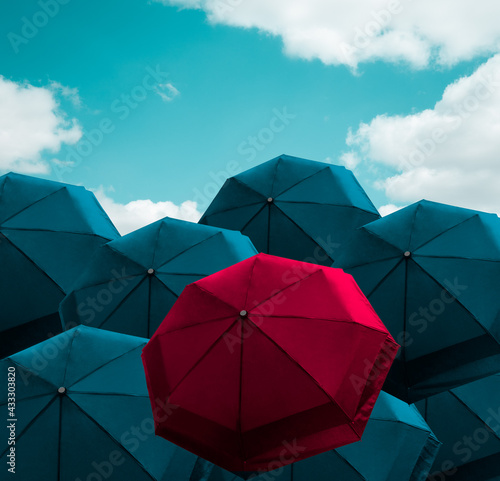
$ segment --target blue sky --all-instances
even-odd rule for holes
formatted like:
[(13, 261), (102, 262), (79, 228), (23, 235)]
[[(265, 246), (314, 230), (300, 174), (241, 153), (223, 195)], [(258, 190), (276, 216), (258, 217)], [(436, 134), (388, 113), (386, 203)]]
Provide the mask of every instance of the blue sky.
[[(296, 44), (290, 32), (339, 31), (330, 7), (337, 2), (331, 2), (325, 17), (332, 15), (330, 23), (312, 15), (290, 16), (291, 7), (302, 2), (269, 0), (267, 8), (259, 0), (250, 6), (241, 0), (225, 0), (225, 10), (216, 14), (211, 1), (179, 0), (165, 3), (141, 1), (47, 1), (53, 16), (42, 13), (44, 1), (9, 2), (0, 21), (0, 74), (7, 89), (0, 89), (1, 128), (10, 137), (0, 164), (2, 172), (13, 170), (97, 189), (105, 207), (109, 206), (120, 228), (124, 205), (141, 199), (149, 202), (134, 206), (142, 224), (165, 212), (192, 219), (203, 210), (226, 174), (234, 174), (284, 153), (353, 167), (359, 180), (377, 206), (388, 211), (424, 197), (457, 204), (463, 201), (475, 208), (499, 212), (498, 201), (472, 191), (464, 197), (467, 159), (454, 165), (447, 159), (467, 136), (476, 138), (476, 130), (492, 123), (490, 108), (480, 106), (472, 110), (464, 123), (418, 165), (403, 169), (394, 159), (411, 154), (414, 144), (433, 137), (428, 125), (439, 130), (445, 108), (437, 106), (446, 88), (461, 78), (465, 79), (444, 102), (458, 105), (481, 68), (497, 72), (496, 51), (500, 27), (478, 27), (468, 34), (476, 50), (460, 45), (459, 36), (436, 40), (432, 24), (408, 26), (399, 13), (372, 38), (374, 46), (365, 47), (356, 61), (345, 62), (326, 40)], [(409, 50), (395, 52), (401, 40), (386, 48), (378, 37), (405, 30), (421, 32), (429, 47), (429, 57), (422, 60), (416, 40)], [(479, 169), (493, 183), (491, 193), (499, 186), (495, 162), (489, 161)], [(494, 135), (486, 135), (481, 141), (492, 144), (481, 155), (494, 158), (500, 151)], [(43, 141), (32, 134), (39, 127), (21, 122), (23, 115), (39, 116)], [(363, 30), (369, 20), (350, 11), (346, 16)], [(29, 110), (45, 92), (56, 103)], [(370, 13), (388, 8), (384, 2), (370, 3)], [(484, 102), (488, 107), (499, 99), (496, 89)], [(189, 200), (198, 202), (196, 208), (191, 204), (177, 212), (171, 210)], [(22, 90), (33, 89), (33, 100), (23, 99)], [(314, 0), (315, 14), (329, 2)], [(266, 140), (251, 148), (251, 136)], [(31, 32), (26, 24), (46, 21)], [(449, 177), (453, 181), (444, 189), (437, 185)], [(48, 129), (44, 115), (51, 116), (54, 125)], [(456, 23), (466, 22), (466, 7)], [(392, 135), (391, 141), (377, 144), (381, 137)], [(352, 38), (348, 30), (341, 30), (341, 37)], [(468, 153), (471, 164), (477, 161), (473, 151)], [(355, 135), (347, 146), (349, 129)], [(176, 206), (160, 204), (168, 200)], [(290, 114), (283, 123), (283, 112)]]

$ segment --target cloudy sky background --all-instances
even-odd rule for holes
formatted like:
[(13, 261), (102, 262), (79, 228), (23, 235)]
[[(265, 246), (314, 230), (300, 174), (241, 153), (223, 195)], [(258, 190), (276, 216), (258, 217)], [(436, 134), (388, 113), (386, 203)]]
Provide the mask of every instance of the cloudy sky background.
[(0, 24), (0, 173), (15, 171), (84, 186), (94, 191), (122, 234), (166, 215), (196, 221), (227, 177), (284, 153), (350, 167), (383, 215), (423, 198), (500, 214), (500, 3), (492, 1), (437, 0), (363, 0), (356, 2), (322, 0), (192, 0), (77, 2), (63, 0), (29, 0), (4, 7)]

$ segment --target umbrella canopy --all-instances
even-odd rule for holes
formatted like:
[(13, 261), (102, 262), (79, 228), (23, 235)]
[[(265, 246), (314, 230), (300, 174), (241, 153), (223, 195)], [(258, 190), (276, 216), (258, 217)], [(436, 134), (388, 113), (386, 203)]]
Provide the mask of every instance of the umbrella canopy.
[(97, 251), (92, 261), (62, 303), (60, 313), (65, 324), (80, 323), (132, 335), (150, 337), (157, 328), (186, 285), (254, 255), (256, 251), (249, 239), (237, 232), (169, 218), (165, 218), (104, 245)]
[(432, 467), (429, 481), (500, 481), (500, 375), (496, 374), (437, 395), (428, 398), (417, 403), (419, 409), (443, 444), (439, 453)]
[[(205, 481), (211, 469), (210, 464), (154, 435), (152, 418), (140, 353), (147, 340), (87, 327), (80, 326), (0, 361), (3, 373), (15, 373), (15, 411), (7, 410), (7, 388), (0, 395), (0, 406), (5, 415), (13, 411), (15, 442), (15, 479), (20, 481), (101, 480), (168, 481)], [(11, 451), (5, 438), (0, 449), (2, 469), (12, 467)], [(156, 414), (167, 417), (174, 408), (165, 403)]]
[[(311, 481), (329, 481), (333, 480), (350, 481), (424, 481), (437, 454), (440, 444), (415, 407), (411, 406), (384, 392), (381, 392), (368, 422), (361, 441), (312, 457), (261, 476), (256, 476), (254, 481)], [(218, 467), (214, 467), (209, 481), (239, 481), (239, 477)]]
[(29, 346), (61, 331), (61, 322), (57, 313), (59, 304), (72, 283), (82, 270), (95, 249), (104, 243), (119, 236), (117, 231), (95, 198), (94, 194), (81, 187), (11, 173), (0, 177), (0, 291), (2, 295), (2, 306), (0, 314), (0, 358)]
[(358, 229), (335, 265), (352, 274), (393, 336), (403, 347), (394, 364), (384, 389), (402, 399), (412, 402), (500, 370), (500, 239), (500, 223), (496, 215), (426, 201), (422, 201)]
[(231, 471), (269, 470), (359, 440), (397, 350), (396, 344), (351, 277), (341, 270), (260, 254), (187, 286), (142, 353), (153, 410), (158, 397), (180, 406), (167, 420), (155, 419), (158, 434)]
[(249, 236), (258, 251), (278, 256), (324, 265), (331, 265), (339, 249), (348, 239), (354, 229), (381, 217), (351, 172), (343, 167), (283, 155), (228, 179), (203, 216), (200, 223), (238, 230)]

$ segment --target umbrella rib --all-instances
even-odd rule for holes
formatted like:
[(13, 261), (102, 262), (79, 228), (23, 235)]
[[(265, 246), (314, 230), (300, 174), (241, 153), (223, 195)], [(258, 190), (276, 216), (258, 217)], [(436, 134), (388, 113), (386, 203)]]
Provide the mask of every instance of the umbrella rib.
[[(498, 342), (488, 329), (484, 326), (481, 323), (471, 311), (455, 296), (451, 293), (454, 298), (456, 303), (462, 307), (479, 326), (483, 331), (487, 335), (496, 343)], [(449, 293), (449, 290), (445, 287), (426, 271), (414, 258), (413, 261), (418, 268), (432, 281), (440, 287), (440, 289)]]
[(256, 324), (250, 319), (247, 320), (250, 322), (270, 341), (290, 360), (313, 381), (316, 385), (326, 396), (342, 413), (348, 421), (348, 425), (352, 430), (355, 434), (355, 435), (361, 439), (361, 437), (352, 424), (351, 420), (352, 421), (344, 410), (335, 400), (307, 370), (302, 367), (300, 363), (295, 360), (293, 356), (288, 353), (288, 352), (266, 333)]
[(250, 292), (250, 287), (253, 277), (254, 270), (257, 262), (257, 258), (254, 258), (252, 266), (249, 277), (249, 280), (247, 285), (247, 289), (245, 295), (245, 299), (244, 304), (245, 308), (247, 306), (248, 298), (249, 290)]
[(150, 474), (140, 461), (136, 458), (125, 448), (121, 442), (113, 437), (110, 432), (105, 429), (100, 423), (84, 410), (73, 400), (68, 396), (67, 399), (86, 417), (106, 435), (114, 444), (118, 446), (132, 458), (137, 465), (141, 468), (151, 481), (156, 481), (152, 474)]
[(314, 238), (310, 235), (301, 227), (290, 217), (277, 205), (275, 203), (275, 207), (282, 213), (282, 215), (286, 218), (293, 224), (307, 237), (311, 240), (319, 247), (323, 250), (329, 259), (334, 263), (334, 259), (327, 253), (325, 249), (322, 248)]
[(486, 262), (490, 262), (495, 263), (500, 262), (500, 259), (496, 259), (476, 258), (470, 258), (461, 256), (457, 256), (435, 255), (419, 255), (415, 254), (416, 258), (417, 256), (421, 258), (442, 259), (449, 259), (462, 260), (469, 261)]
[[(294, 282), (275, 292), (274, 293), (257, 304), (251, 307), (252, 310), (260, 306), (274, 297), (279, 294), (299, 283), (300, 283), (314, 275), (323, 272), (318, 268), (316, 271)], [(273, 316), (268, 316), (271, 317)]]
[(58, 455), (57, 468), (57, 480), (60, 481), (61, 479), (61, 459), (62, 437), (62, 404), (63, 400), (62, 396), (58, 396), (59, 398), (59, 405), (58, 428), (58, 452), (57, 457)]
[(274, 193), (275, 183), (279, 166), (282, 162), (282, 158), (280, 157), (279, 157), (274, 167), (272, 176), (271, 189), (271, 197), (274, 197)]
[(375, 294), (374, 293), (389, 276), (400, 266), (403, 261), (403, 258), (401, 258), (394, 267), (389, 270), (379, 281), (375, 286), (366, 296), (368, 299), (371, 295)]
[(439, 233), (435, 236), (414, 249), (415, 253), (419, 249), (420, 249), (426, 245), (452, 230), (471, 220), (477, 218), (475, 217), (479, 217), (479, 214), (475, 214), (470, 217), (466, 219)]
[(215, 233), (198, 242), (195, 244), (191, 245), (179, 253), (169, 259), (158, 266), (158, 269), (160, 269), (180, 256), (184, 254), (190, 250), (211, 239), (217, 236), (222, 235), (222, 231), (219, 231)]
[(263, 204), (258, 210), (244, 225), (240, 230), (240, 232), (243, 232), (254, 219), (266, 208), (266, 204)]
[(66, 360), (64, 367), (64, 371), (62, 383), (62, 386), (66, 386), (65, 385), (67, 370), (69, 362), (74, 340), (76, 336), (77, 330), (74, 330), (72, 335), (70, 341), (67, 351)]
[(153, 255), (151, 265), (153, 266), (155, 265), (156, 251), (158, 247), (159, 240), (161, 231), (165, 224), (163, 223), (165, 222), (161, 222), (161, 223), (156, 234), (156, 237), (153, 249)]
[(245, 320), (241, 319), (241, 325), (240, 348), (240, 355), (239, 378), (239, 383), (238, 406), (238, 417), (237, 426), (238, 434), (240, 445), (240, 452), (243, 462), (246, 462), (247, 456), (245, 450), (243, 441), (242, 428), (242, 395), (243, 373), (243, 360), (244, 338), (244, 333), (243, 324)]
[(101, 392), (85, 391), (80, 391), (71, 389), (69, 392), (71, 394), (83, 395), (114, 396), (127, 397), (142, 398), (149, 399), (149, 396), (147, 394), (141, 395), (137, 395), (126, 393)]
[(223, 300), (218, 297), (213, 293), (205, 288), (200, 286), (198, 283), (195, 283), (196, 287), (207, 294), (212, 297), (216, 300), (224, 304), (232, 309), (238, 310), (236, 307)]
[(215, 347), (219, 343), (226, 333), (230, 331), (238, 321), (237, 318), (207, 349), (202, 355), (195, 363), (177, 383), (172, 389), (169, 394), (168, 399), (169, 400), (176, 390), (180, 385), (187, 377), (199, 364)]
[(329, 165), (322, 168), (310, 175), (301, 179), (294, 184), (290, 186), (276, 195), (276, 199), (277, 198), (305, 181), (324, 171), (329, 169)]
[(498, 439), (500, 439), (500, 435), (485, 422), (471, 407), (454, 393), (452, 389), (449, 392), (451, 396), (455, 398), (458, 402), (466, 408), (469, 412), (471, 414), (482, 424), (486, 426), (488, 429), (488, 431), (492, 432), (494, 436)]
[[(162, 332), (157, 334), (158, 337), (175, 332), (177, 332), (186, 329), (199, 326), (200, 324), (198, 323), (196, 324), (192, 324), (185, 326), (180, 327), (172, 330)], [(203, 322), (203, 325), (233, 318), (232, 314), (231, 316), (227, 316), (219, 318), (210, 319), (210, 320)]]
[(282, 204), (294, 204), (317, 205), (324, 205), (333, 207), (337, 207), (355, 209), (369, 214), (376, 215), (376, 213), (360, 207), (354, 205), (344, 204), (337, 204), (325, 202), (303, 201), (297, 201), (283, 200), (275, 199)]
[[(404, 294), (403, 317), (403, 333), (407, 333), (407, 315), (408, 293), (408, 261), (406, 259), (404, 267), (405, 271), (404, 286)], [(401, 354), (403, 366), (404, 376), (406, 394), (409, 398), (410, 385), (409, 382), (408, 373), (408, 369), (406, 361), (406, 345), (401, 350)]]
[(66, 295), (64, 291), (55, 280), (50, 277), (46, 271), (45, 271), (32, 259), (19, 248), (8, 238), (2, 235), (5, 240), (15, 249), (30, 263), (44, 276), (48, 278), (61, 292), (63, 296)]
[(144, 342), (119, 355), (98, 366), (98, 367), (87, 373), (80, 378), (71, 383), (67, 388), (71, 387), (85, 379), (99, 370), (113, 362), (130, 353), (138, 349), (142, 349), (146, 343)]
[(366, 477), (364, 477), (364, 475), (360, 473), (358, 469), (352, 465), (349, 461), (336, 450), (330, 450), (330, 453), (337, 456), (337, 457), (354, 471), (355, 471), (355, 474), (360, 476), (359, 480), (362, 481), (368, 481)]
[[(20, 433), (16, 435), (16, 442), (20, 441), (19, 440), (36, 421), (39, 417), (47, 411), (51, 404), (53, 404), (57, 396), (54, 395), (48, 402), (31, 420)], [(3, 457), (8, 450), (9, 450), (9, 446), (8, 445), (4, 451), (0, 453), (0, 457)]]
[(135, 285), (120, 301), (104, 319), (99, 325), (98, 328), (102, 328), (104, 324), (110, 320), (111, 316), (115, 314), (120, 307), (122, 306), (132, 293), (138, 289), (144, 282), (146, 279), (146, 277), (143, 277), (138, 284)]
[(151, 318), (150, 320), (151, 314), (151, 299), (152, 281), (152, 277), (148, 275), (148, 299), (147, 320), (147, 337), (151, 337), (150, 331), (151, 325)]
[(262, 201), (257, 201), (259, 202), (253, 202), (248, 204), (242, 205), (240, 205), (233, 207), (221, 210), (218, 211), (213, 214), (209, 214), (208, 217), (219, 214), (228, 212), (242, 208), (256, 205), (260, 205)]
[[(51, 392), (47, 392), (47, 393), (38, 394), (36, 395), (23, 397), (22, 399), (17, 398), (16, 403), (20, 403), (24, 401), (27, 401), (35, 399), (42, 397), (51, 395), (52, 394)], [(6, 399), (5, 403), (0, 403), (0, 406), (6, 406), (9, 401), (7, 400)]]
[(56, 388), (52, 383), (41, 377), (38, 373), (33, 371), (22, 364), (11, 358), (5, 358), (10, 360), (13, 364), (15, 364), (24, 370), (35, 376), (40, 380), (46, 384), (52, 388), (50, 389), (54, 389)]
[(386, 262), (391, 260), (400, 259), (400, 256), (393, 256), (389, 257), (375, 260), (371, 260), (364, 262), (360, 264), (352, 265), (347, 265), (340, 267), (345, 270), (349, 269), (353, 269), (382, 262)]
[(25, 207), (19, 211), (18, 211), (2, 221), (2, 224), (9, 221), (25, 211), (35, 205), (53, 195), (57, 193), (66, 188), (67, 187), (63, 186), (52, 192), (32, 203)]
[(28, 232), (46, 232), (58, 234), (81, 235), (89, 236), (94, 237), (98, 237), (108, 242), (114, 240), (92, 232), (79, 232), (63, 230), (59, 230), (36, 228), (14, 228), (1, 226), (1, 230), (15, 231)]

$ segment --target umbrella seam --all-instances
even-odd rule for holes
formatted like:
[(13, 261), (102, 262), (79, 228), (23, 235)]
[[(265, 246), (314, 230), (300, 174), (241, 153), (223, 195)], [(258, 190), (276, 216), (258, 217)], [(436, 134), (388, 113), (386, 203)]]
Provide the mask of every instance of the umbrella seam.
[(328, 451), (332, 454), (336, 455), (346, 464), (355, 471), (355, 473), (361, 477), (361, 481), (369, 481), (364, 476), (364, 475), (360, 473), (358, 469), (354, 466), (341, 454), (335, 449), (335, 450)]
[(146, 343), (144, 342), (140, 342), (142, 343), (137, 346), (136, 346), (125, 352), (104, 363), (99, 365), (98, 367), (87, 373), (80, 378), (76, 380), (69, 385), (68, 384), (68, 388), (70, 388), (78, 383), (79, 383), (90, 376), (111, 363), (132, 352), (138, 349), (142, 349)]
[(183, 255), (190, 250), (215, 237), (221, 235), (223, 235), (223, 232), (219, 230), (219, 231), (200, 241), (195, 244), (193, 244), (188, 247), (174, 256), (170, 258), (166, 261), (162, 263), (158, 266), (158, 270), (159, 269), (163, 267), (182, 255)]
[(339, 408), (349, 422), (347, 424), (351, 429), (357, 437), (361, 439), (361, 437), (353, 426), (353, 422), (341, 406), (334, 400), (314, 377), (290, 354), (271, 337), (266, 333), (250, 319), (247, 319), (269, 340), (289, 359), (302, 371), (310, 378), (313, 382), (326, 396), (333, 404)]
[(186, 326), (180, 327), (172, 330), (166, 331), (156, 334), (157, 338), (165, 335), (171, 333), (186, 329), (203, 325), (214, 322), (217, 322), (234, 318), (235, 316), (231, 315), (219, 318), (209, 320), (202, 323), (193, 324)]
[(48, 385), (52, 388), (58, 388), (53, 383), (45, 379), (38, 374), (17, 361), (9, 357), (5, 359), (8, 359), (13, 363), (20, 367), (24, 370), (35, 376), (40, 380)]
[(333, 265), (334, 261), (334, 260), (318, 242), (309, 234), (298, 224), (282, 210), (279, 206), (275, 204), (275, 206), (282, 214), (282, 215), (286, 218), (294, 225), (307, 237), (317, 246), (322, 249), (331, 261)]
[[(53, 404), (57, 397), (57, 396), (54, 395), (50, 401), (37, 413), (25, 427), (21, 432), (16, 435), (16, 442), (20, 441), (19, 440), (36, 421), (39, 417), (47, 411), (51, 404)], [(5, 450), (0, 454), (0, 457), (3, 457), (5, 453), (9, 450), (9, 446), (7, 446)]]
[[(302, 178), (294, 184), (285, 189), (277, 194), (276, 197), (277, 198), (287, 192), (294, 188), (300, 184), (320, 173), (325, 171), (329, 169), (329, 165), (321, 168), (312, 174), (306, 177)], [(277, 171), (275, 175), (276, 176), (277, 175)]]
[(374, 287), (366, 296), (368, 298), (375, 293), (375, 292), (391, 274), (400, 266), (403, 261), (403, 258), (400, 258), (396, 265), (391, 268), (377, 283)]
[(210, 291), (206, 288), (201, 286), (197, 283), (193, 283), (193, 285), (197, 287), (199, 289), (212, 297), (217, 300), (221, 302), (232, 309), (236, 310), (237, 312), (238, 308), (221, 299), (215, 294)]
[[(282, 200), (276, 199), (276, 203), (277, 202), (284, 204), (294, 204), (317, 205), (324, 205), (334, 207), (348, 208), (355, 209), (359, 210), (368, 214), (376, 215), (376, 213), (355, 205), (343, 204), (337, 204), (324, 202), (304, 201), (294, 201)], [(372, 222), (381, 219), (379, 217)]]
[(39, 199), (20, 210), (10, 216), (2, 221), (2, 224), (9, 221), (25, 211), (35, 205), (53, 195), (68, 187), (64, 185), (63, 185), (52, 192)]
[[(210, 217), (216, 215), (224, 213), (243, 208), (253, 206), (260, 205), (263, 201), (264, 200), (259, 200), (261, 201), (249, 203), (251, 204), (240, 205), (226, 209), (216, 211), (215, 213), (209, 214), (206, 217)], [(201, 218), (205, 218), (205, 215)], [(206, 224), (204, 225), (208, 225), (210, 224)]]
[(260, 306), (264, 303), (268, 301), (277, 295), (282, 293), (289, 288), (309, 278), (315, 274), (324, 272), (319, 267), (318, 265), (318, 269), (312, 273), (288, 285), (276, 292), (275, 292), (271, 295), (252, 307), (249, 311), (249, 312), (256, 308)]
[(11, 246), (15, 249), (30, 263), (44, 276), (48, 278), (61, 292), (64, 297), (66, 294), (60, 285), (44, 270), (32, 259), (23, 251), (8, 238), (4, 236), (4, 237)]
[(474, 321), (484, 332), (487, 335), (497, 343), (498, 343), (497, 339), (491, 334), (490, 330), (486, 328), (472, 312), (456, 297), (436, 279), (432, 276), (416, 261), (414, 261), (415, 265), (432, 281), (436, 283), (441, 289), (453, 295), (455, 302), (463, 308), (470, 316)]
[(129, 451), (125, 446), (108, 431), (93, 417), (82, 408), (72, 399), (68, 397), (68, 400), (86, 417), (96, 426), (108, 437), (112, 440), (112, 442), (128, 454), (152, 481), (156, 481), (155, 477), (147, 471), (146, 467), (134, 456)]
[(79, 235), (83, 235), (93, 237), (97, 237), (106, 241), (109, 242), (116, 239), (103, 236), (94, 232), (83, 232), (62, 230), (58, 230), (37, 228), (25, 228), (9, 227), (1, 226), (0, 229), (1, 231), (5, 231), (36, 232), (42, 232), (60, 234)]
[(65, 386), (66, 377), (68, 365), (70, 360), (73, 344), (76, 336), (79, 331), (78, 329), (75, 329), (72, 334), (67, 350), (66, 361), (64, 365), (64, 371), (62, 381), (62, 386)]
[(179, 386), (200, 363), (218, 343), (219, 343), (226, 333), (230, 331), (238, 321), (238, 318), (214, 341), (194, 364), (186, 373), (177, 383), (172, 389), (169, 394), (167, 402), (171, 397)]
[(240, 232), (244, 233), (243, 232), (256, 217), (265, 209), (267, 204), (262, 204), (262, 205), (257, 211), (244, 225), (240, 230)]
[(441, 236), (469, 221), (476, 218), (480, 218), (479, 214), (475, 214), (470, 217), (456, 224), (441, 232), (432, 238), (426, 241), (425, 242), (414, 249), (415, 252), (419, 249), (432, 242)]
[(146, 280), (146, 276), (143, 276), (143, 278), (124, 296), (120, 301), (111, 311), (97, 327), (101, 329), (102, 329), (104, 324), (110, 320), (111, 316), (113, 316), (118, 310), (125, 302), (129, 298), (131, 294), (137, 290), (144, 282)]

